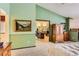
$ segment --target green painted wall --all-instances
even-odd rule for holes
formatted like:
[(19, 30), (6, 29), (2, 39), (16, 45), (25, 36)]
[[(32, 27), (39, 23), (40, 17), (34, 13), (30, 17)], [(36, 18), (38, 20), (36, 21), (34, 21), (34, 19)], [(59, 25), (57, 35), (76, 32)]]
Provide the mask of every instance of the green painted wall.
[[(12, 3), (14, 4), (10, 4), (10, 29), (9, 27), (10, 31), (10, 40), (12, 43), (12, 48), (19, 48), (31, 46), (35, 46), (35, 35), (34, 37), (35, 33), (34, 35), (35, 31), (35, 19), (36, 11), (35, 13), (36, 8), (35, 10), (35, 4), (30, 4), (26, 3), (28, 4), (20, 3), (19, 4), (17, 3), (18, 4)], [(32, 22), (32, 31), (30, 32), (15, 32), (14, 28), (15, 26), (14, 27), (15, 24), (14, 23), (15, 19), (20, 20), (31, 20)]]
[(37, 19), (50, 20), (51, 23), (55, 23), (60, 24), (61, 23), (65, 23), (65, 18), (64, 17), (57, 14), (48, 10), (37, 5), (36, 6), (36, 17)]
[(9, 15), (10, 8), (9, 10), (10, 5), (7, 3), (0, 3), (0, 9), (4, 9), (2, 10), (7, 11), (5, 12)]
[(28, 4), (21, 3), (17, 4), (19, 3), (15, 4), (10, 4), (10, 13), (11, 17), (10, 15), (11, 22), (10, 20), (11, 24), (10, 22), (11, 27), (10, 25), (11, 28), (10, 31), (11, 29), (10, 33), (15, 33), (13, 34), (19, 33), (23, 34), (21, 33), (28, 33), (26, 34), (31, 33), (31, 32), (14, 32), (14, 27), (13, 22), (14, 24), (15, 19), (24, 20), (31, 20), (32, 21), (32, 33), (34, 33), (34, 27), (35, 29), (34, 25), (35, 27), (35, 22), (34, 22), (36, 14), (36, 10), (35, 12), (36, 8), (35, 10), (35, 4), (30, 4), (26, 3)]
[(36, 44), (35, 39), (35, 38), (34, 34), (11, 34), (10, 37), (11, 37), (12, 45), (12, 49), (17, 48), (28, 47), (35, 46), (35, 42)]

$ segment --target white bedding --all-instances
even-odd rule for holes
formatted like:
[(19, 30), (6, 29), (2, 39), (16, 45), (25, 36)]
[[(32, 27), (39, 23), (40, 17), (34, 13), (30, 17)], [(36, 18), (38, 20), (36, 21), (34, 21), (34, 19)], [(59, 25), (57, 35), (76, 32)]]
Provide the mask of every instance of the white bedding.
[(55, 43), (55, 52), (56, 50), (55, 55), (64, 55), (71, 56), (75, 56), (79, 55), (79, 42), (66, 42), (64, 43)]

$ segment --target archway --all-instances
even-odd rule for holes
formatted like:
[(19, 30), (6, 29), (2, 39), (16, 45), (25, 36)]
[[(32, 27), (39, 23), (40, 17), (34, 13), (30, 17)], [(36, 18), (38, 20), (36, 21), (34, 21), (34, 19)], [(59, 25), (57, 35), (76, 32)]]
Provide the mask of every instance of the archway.
[(38, 39), (43, 42), (49, 42), (49, 27), (50, 21), (48, 20), (44, 20), (36, 19), (36, 35), (37, 39)]

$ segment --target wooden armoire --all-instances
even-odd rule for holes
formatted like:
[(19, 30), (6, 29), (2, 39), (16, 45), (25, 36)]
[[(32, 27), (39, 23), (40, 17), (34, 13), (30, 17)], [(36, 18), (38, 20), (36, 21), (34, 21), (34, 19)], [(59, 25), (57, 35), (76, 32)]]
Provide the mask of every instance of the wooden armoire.
[(49, 41), (51, 42), (55, 42), (53, 43), (58, 42), (63, 42), (64, 41), (63, 34), (63, 30), (64, 32), (63, 27), (63, 25), (61, 24), (54, 24), (50, 25), (50, 37)]

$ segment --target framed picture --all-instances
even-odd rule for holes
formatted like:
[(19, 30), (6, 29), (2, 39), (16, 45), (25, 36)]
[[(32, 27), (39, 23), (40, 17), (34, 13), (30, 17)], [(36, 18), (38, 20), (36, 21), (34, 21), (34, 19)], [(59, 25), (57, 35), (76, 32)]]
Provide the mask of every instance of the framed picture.
[(15, 20), (15, 31), (19, 32), (30, 31), (31, 31), (31, 20)]

